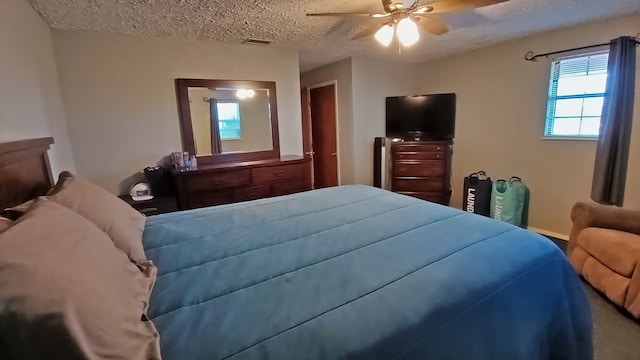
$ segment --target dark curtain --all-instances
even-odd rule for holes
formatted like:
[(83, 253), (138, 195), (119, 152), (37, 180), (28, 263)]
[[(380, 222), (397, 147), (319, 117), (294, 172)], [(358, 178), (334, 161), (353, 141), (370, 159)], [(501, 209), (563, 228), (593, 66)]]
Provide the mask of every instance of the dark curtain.
[(623, 205), (628, 160), (634, 101), (634, 87), (636, 79), (636, 40), (631, 37), (621, 37), (611, 41), (608, 65), (608, 76), (601, 120), (600, 130), (597, 147), (591, 195), (592, 199), (598, 203), (621, 206)]
[(217, 109), (217, 100), (213, 98), (209, 99), (210, 108), (211, 130), (211, 141), (212, 155), (222, 154), (222, 145), (221, 141), (219, 123)]

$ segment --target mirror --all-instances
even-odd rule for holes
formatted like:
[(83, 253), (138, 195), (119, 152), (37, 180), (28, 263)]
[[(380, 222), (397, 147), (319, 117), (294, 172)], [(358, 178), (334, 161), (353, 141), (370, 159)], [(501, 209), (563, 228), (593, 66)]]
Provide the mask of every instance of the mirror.
[(184, 151), (197, 155), (199, 164), (203, 159), (205, 163), (257, 160), (279, 157), (275, 85), (273, 82), (221, 80), (179, 79), (176, 81), (181, 119), (183, 145)]

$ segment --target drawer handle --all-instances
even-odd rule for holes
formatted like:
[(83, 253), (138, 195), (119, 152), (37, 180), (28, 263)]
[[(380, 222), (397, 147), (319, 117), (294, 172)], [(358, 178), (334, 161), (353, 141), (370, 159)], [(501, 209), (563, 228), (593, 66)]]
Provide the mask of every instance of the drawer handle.
[(439, 153), (437, 156), (436, 154), (436, 158), (440, 158), (440, 157)]
[(401, 153), (399, 156), (399, 158), (403, 158), (404, 157)]
[(149, 207), (151, 208), (144, 208), (139, 210), (140, 213), (144, 214), (152, 212), (158, 211), (158, 208), (154, 207)]
[(404, 172), (407, 170), (403, 168), (402, 169), (401, 167), (400, 172)]
[(220, 185), (224, 183), (224, 179), (216, 179), (213, 181), (214, 185)]
[(437, 150), (440, 151), (441, 149), (440, 145), (439, 147), (438, 145)]
[(284, 176), (284, 172), (282, 171), (277, 171), (279, 172), (275, 172), (274, 174), (276, 177), (280, 177)]

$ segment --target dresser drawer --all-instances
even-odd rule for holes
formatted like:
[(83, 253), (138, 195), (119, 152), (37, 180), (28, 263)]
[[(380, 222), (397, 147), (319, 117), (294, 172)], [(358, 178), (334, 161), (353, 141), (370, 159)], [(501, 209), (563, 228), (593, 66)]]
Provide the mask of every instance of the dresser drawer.
[(239, 171), (232, 171), (216, 173), (212, 173), (193, 175), (186, 178), (186, 186), (189, 192), (226, 188), (239, 186), (250, 185), (250, 170), (241, 170)]
[(270, 189), (270, 185), (262, 185), (258, 186), (251, 186), (251, 187), (235, 189), (233, 192), (233, 200), (234, 202), (254, 200), (267, 197), (271, 195)]
[(212, 206), (288, 194), (303, 191), (310, 190), (311, 186), (309, 160), (300, 158), (292, 158), (286, 157), (278, 161), (274, 159), (246, 163), (236, 162), (209, 164), (202, 164), (198, 169), (186, 170), (173, 169), (172, 173), (178, 196), (178, 205), (181, 210), (201, 207)]
[(272, 184), (272, 195), (277, 196), (291, 194), (309, 190), (311, 189), (306, 188), (304, 180), (300, 180), (300, 181), (278, 183)]
[(398, 160), (436, 160), (445, 159), (445, 152), (399, 152), (395, 154), (394, 158)]
[(441, 178), (437, 179), (393, 179), (392, 186), (392, 191), (399, 191), (422, 192), (433, 192), (442, 191), (444, 188), (444, 180)]
[(196, 208), (226, 204), (233, 202), (233, 192), (230, 190), (224, 190), (220, 191), (207, 191), (188, 193), (188, 208)]
[(447, 145), (443, 144), (393, 144), (391, 148), (392, 152), (445, 152)]
[(253, 180), (253, 184), (268, 183), (276, 181), (281, 181), (291, 179), (296, 179), (304, 177), (304, 172), (305, 166), (301, 164), (295, 164), (291, 165), (275, 166), (253, 169), (252, 172)]
[(444, 161), (421, 161), (419, 162), (397, 162), (393, 164), (393, 169), (394, 177), (444, 177), (446, 165)]
[(439, 192), (441, 193), (418, 192), (403, 192), (399, 191), (398, 193), (401, 194), (414, 197), (420, 199), (440, 204), (445, 205), (449, 205), (450, 194)]

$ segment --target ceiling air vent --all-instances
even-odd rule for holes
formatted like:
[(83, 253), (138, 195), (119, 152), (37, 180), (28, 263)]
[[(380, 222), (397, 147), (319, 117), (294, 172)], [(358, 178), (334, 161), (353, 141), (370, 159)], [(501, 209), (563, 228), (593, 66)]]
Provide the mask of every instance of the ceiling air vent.
[(273, 42), (268, 40), (252, 39), (247, 39), (242, 42), (243, 44), (260, 45), (264, 46), (268, 45), (272, 43)]

